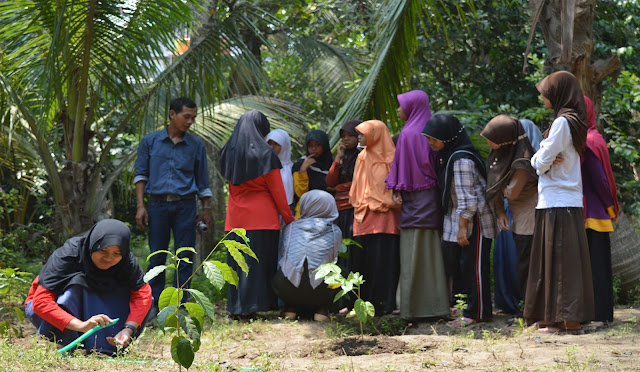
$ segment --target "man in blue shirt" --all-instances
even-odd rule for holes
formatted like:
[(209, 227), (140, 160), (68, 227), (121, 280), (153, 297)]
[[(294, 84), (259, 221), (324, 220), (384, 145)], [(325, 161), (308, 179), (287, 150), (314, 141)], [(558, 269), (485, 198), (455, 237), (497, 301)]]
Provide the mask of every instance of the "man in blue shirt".
[[(170, 231), (173, 231), (175, 249), (186, 247), (195, 247), (196, 231), (196, 223), (202, 221), (208, 226), (210, 222), (210, 199), (212, 193), (209, 187), (207, 156), (204, 144), (201, 139), (187, 132), (195, 120), (197, 113), (196, 104), (190, 98), (174, 98), (170, 103), (170, 123), (166, 128), (149, 134), (143, 137), (138, 148), (138, 156), (135, 163), (135, 179), (137, 206), (136, 221), (138, 226), (143, 229), (149, 226), (149, 241), (150, 251), (167, 250), (170, 238)], [(150, 281), (156, 313), (160, 295), (164, 288), (165, 276), (164, 272)], [(174, 276), (173, 286), (179, 287), (191, 276), (193, 269), (192, 264), (181, 262), (176, 274), (179, 283)], [(156, 254), (150, 258), (148, 270), (156, 266), (166, 264), (166, 254)], [(193, 252), (182, 251), (179, 256), (188, 258), (193, 262)], [(202, 212), (197, 217), (196, 197), (202, 201)], [(148, 194), (148, 212), (144, 204), (144, 194)]]

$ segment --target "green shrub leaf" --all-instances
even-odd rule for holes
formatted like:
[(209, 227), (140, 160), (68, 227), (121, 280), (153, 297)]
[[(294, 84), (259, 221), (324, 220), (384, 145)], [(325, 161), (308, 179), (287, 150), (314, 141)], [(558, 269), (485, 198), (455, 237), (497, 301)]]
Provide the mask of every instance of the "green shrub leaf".
[(200, 344), (200, 338), (201, 334), (200, 329), (200, 325), (195, 323), (199, 322), (193, 318), (189, 316), (183, 311), (178, 311), (178, 318), (180, 321), (180, 326), (185, 332), (193, 341), (197, 341), (197, 349), (196, 344), (192, 345), (193, 352), (197, 352)]
[(234, 241), (226, 240), (222, 242), (226, 247), (228, 251), (233, 258), (241, 269), (247, 274), (248, 274), (249, 269), (244, 257), (244, 256), (236, 246), (234, 243), (238, 243)]
[(158, 313), (157, 317), (159, 328), (164, 329), (162, 328), (169, 327), (176, 327), (177, 323), (176, 321), (175, 314), (177, 306), (175, 305), (171, 305), (164, 308)]
[[(161, 310), (168, 306), (172, 304), (176, 305), (182, 301), (183, 293), (174, 287), (167, 287), (162, 292), (158, 301), (158, 306), (160, 310)], [(180, 295), (180, 299), (177, 298), (178, 294)]]
[(194, 352), (192, 346), (188, 339), (181, 337), (176, 336), (172, 339), (171, 346), (171, 354), (174, 361), (180, 365), (188, 369), (192, 365), (194, 358)]
[(147, 256), (147, 261), (149, 261), (149, 258), (157, 254), (162, 254), (160, 253), (173, 255), (172, 252), (171, 252), (167, 250), (158, 250), (152, 253)]
[(244, 240), (245, 244), (247, 244), (251, 241), (250, 240), (246, 235), (246, 230), (242, 228), (233, 228), (230, 233), (234, 233), (235, 234)]
[[(187, 302), (189, 303), (184, 303), (183, 305), (191, 316), (198, 321), (199, 326), (200, 325), (204, 324), (204, 318), (205, 312), (201, 305), (197, 303)], [(199, 331), (201, 332), (202, 330), (200, 327)]]
[(220, 290), (222, 289), (222, 286), (219, 287), (213, 282), (211, 277), (207, 273), (207, 266), (214, 266), (221, 274), (223, 278), (222, 285), (224, 285), (224, 281), (236, 286), (238, 285), (239, 279), (236, 271), (231, 268), (228, 264), (216, 260), (213, 260), (205, 262), (205, 273), (214, 286)]
[(180, 253), (184, 251), (189, 251), (195, 253), (196, 253), (196, 250), (192, 247), (182, 247), (178, 249), (175, 254), (176, 254), (176, 256)]
[(215, 320), (215, 314), (214, 307), (210, 300), (201, 292), (195, 289), (186, 289), (186, 291), (190, 293), (194, 298), (197, 302), (197, 303), (201, 305), (205, 312), (208, 317)]
[(217, 265), (211, 262), (207, 261), (203, 263), (203, 269), (206, 276), (214, 287), (219, 290), (223, 288), (225, 281), (224, 275)]
[(361, 322), (366, 323), (369, 319), (375, 315), (375, 309), (373, 305), (369, 302), (361, 299), (357, 299), (354, 304), (354, 308), (357, 317)]
[(166, 265), (159, 265), (154, 267), (150, 270), (144, 275), (143, 280), (147, 283), (152, 279), (154, 278), (166, 269)]

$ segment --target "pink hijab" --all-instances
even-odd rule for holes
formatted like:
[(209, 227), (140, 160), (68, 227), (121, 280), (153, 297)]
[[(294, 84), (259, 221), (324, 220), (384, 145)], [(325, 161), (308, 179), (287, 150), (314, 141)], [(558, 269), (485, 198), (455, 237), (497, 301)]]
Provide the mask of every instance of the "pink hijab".
[(596, 127), (596, 120), (594, 107), (592, 101), (586, 96), (584, 96), (585, 103), (587, 114), (588, 127), (586, 143), (585, 147), (592, 151), (595, 156), (600, 160), (603, 165), (612, 196), (614, 200), (614, 209), (616, 216), (619, 214), (619, 206), (617, 198), (617, 189), (610, 161), (607, 145), (603, 137), (598, 131)]

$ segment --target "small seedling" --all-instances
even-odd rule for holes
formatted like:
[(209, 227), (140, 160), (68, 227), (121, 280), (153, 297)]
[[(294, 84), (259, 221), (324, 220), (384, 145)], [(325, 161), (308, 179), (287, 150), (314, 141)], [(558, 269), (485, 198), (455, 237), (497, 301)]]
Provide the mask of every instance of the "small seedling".
[(456, 299), (456, 304), (454, 307), (458, 316), (458, 319), (461, 325), (464, 326), (463, 317), (464, 319), (463, 312), (466, 308), (467, 309), (468, 304), (467, 306), (466, 299), (467, 295), (465, 294), (460, 294), (460, 293), (455, 295)]
[(322, 265), (315, 270), (317, 279), (324, 278), (324, 282), (332, 289), (341, 288), (334, 298), (334, 302), (351, 292), (358, 298), (354, 304), (354, 308), (348, 315), (348, 317), (356, 316), (358, 318), (360, 325), (361, 337), (364, 337), (363, 324), (370, 320), (375, 314), (375, 308), (371, 302), (362, 300), (360, 293), (361, 286), (365, 281), (362, 275), (357, 272), (356, 273), (350, 272), (347, 278), (342, 277), (340, 267), (336, 265), (336, 261)]
[[(159, 311), (157, 317), (160, 330), (158, 338), (168, 333), (176, 333), (171, 342), (171, 354), (174, 361), (188, 369), (193, 362), (195, 354), (200, 348), (202, 328), (205, 314), (211, 319), (215, 318), (214, 307), (210, 300), (201, 292), (192, 288), (183, 288), (201, 268), (213, 286), (220, 291), (226, 282), (233, 285), (238, 286), (238, 275), (232, 268), (225, 263), (209, 259), (213, 253), (221, 244), (226, 247), (230, 255), (247, 275), (249, 269), (243, 254), (244, 253), (257, 260), (255, 253), (248, 246), (249, 240), (246, 236), (246, 230), (235, 228), (225, 235), (203, 261), (193, 272), (190, 278), (180, 288), (168, 287), (161, 293), (158, 301)], [(158, 265), (145, 274), (144, 279), (146, 283), (168, 268), (176, 269), (181, 261), (191, 263), (190, 259), (177, 257), (180, 253), (186, 251), (195, 252), (193, 247), (181, 247), (175, 254), (166, 250), (159, 250), (149, 255), (147, 259), (156, 254), (163, 253), (168, 254), (173, 262), (169, 265)], [(242, 238), (245, 244), (235, 241), (226, 239), (228, 235), (233, 233)], [(185, 292), (189, 293), (195, 302), (182, 302)], [(181, 329), (188, 337), (181, 335)]]

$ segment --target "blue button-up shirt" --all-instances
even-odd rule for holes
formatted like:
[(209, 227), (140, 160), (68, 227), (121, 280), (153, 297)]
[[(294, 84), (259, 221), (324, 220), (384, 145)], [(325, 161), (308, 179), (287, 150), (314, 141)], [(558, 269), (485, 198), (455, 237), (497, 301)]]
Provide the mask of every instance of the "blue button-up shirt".
[(208, 167), (205, 147), (201, 139), (188, 133), (178, 142), (174, 144), (169, 136), (167, 128), (145, 135), (139, 145), (137, 158), (135, 162), (135, 171), (134, 184), (140, 181), (146, 181), (145, 193), (154, 195), (167, 194), (187, 195), (197, 193), (199, 198), (211, 197), (212, 193), (209, 187)]

